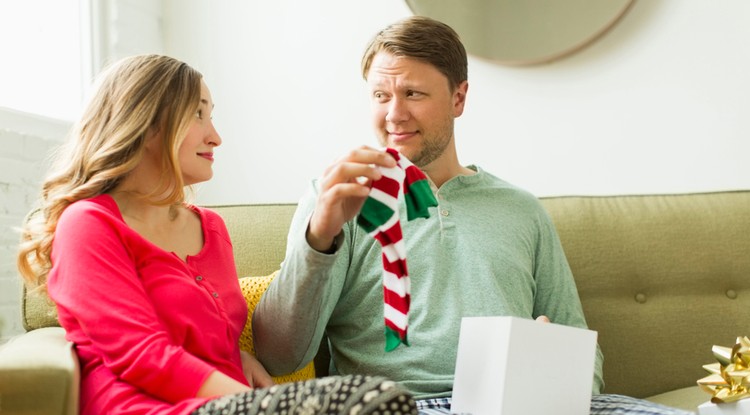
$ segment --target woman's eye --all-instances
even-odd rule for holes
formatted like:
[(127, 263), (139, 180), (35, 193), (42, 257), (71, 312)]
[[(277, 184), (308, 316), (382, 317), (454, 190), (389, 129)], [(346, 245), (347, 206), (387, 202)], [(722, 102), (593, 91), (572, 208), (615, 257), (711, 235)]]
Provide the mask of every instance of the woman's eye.
[(203, 119), (203, 113), (202, 109), (198, 109), (195, 114), (198, 119)]

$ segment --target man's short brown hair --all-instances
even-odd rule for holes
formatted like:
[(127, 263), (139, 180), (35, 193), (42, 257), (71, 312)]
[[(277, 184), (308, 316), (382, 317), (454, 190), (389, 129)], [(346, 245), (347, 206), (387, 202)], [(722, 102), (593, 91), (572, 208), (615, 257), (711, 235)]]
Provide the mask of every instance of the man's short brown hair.
[(468, 78), (468, 67), (466, 51), (457, 33), (449, 26), (437, 20), (422, 16), (412, 16), (390, 25), (381, 31), (372, 39), (363, 56), (361, 66), (363, 76), (366, 80), (373, 59), (376, 54), (382, 51), (398, 56), (415, 59), (432, 65), (447, 77), (452, 90)]

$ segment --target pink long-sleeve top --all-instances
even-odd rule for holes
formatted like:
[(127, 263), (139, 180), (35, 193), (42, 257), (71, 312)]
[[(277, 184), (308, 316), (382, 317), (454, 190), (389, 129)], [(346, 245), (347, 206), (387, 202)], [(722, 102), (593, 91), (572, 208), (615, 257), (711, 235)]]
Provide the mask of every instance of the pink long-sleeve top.
[(114, 200), (107, 194), (73, 203), (63, 212), (58, 223), (52, 249), (52, 269), (48, 278), (48, 293), (57, 305), (60, 323), (66, 330), (68, 339), (74, 343), (81, 365), (81, 414), (188, 414), (206, 402), (206, 398), (195, 398), (196, 393), (212, 371), (217, 370), (247, 385), (242, 369), (238, 339), (246, 321), (247, 307), (239, 286), (230, 239), (223, 220), (214, 212), (193, 206), (189, 206), (201, 218), (204, 241), (202, 251), (184, 261), (173, 253), (164, 251), (141, 236), (126, 224)]

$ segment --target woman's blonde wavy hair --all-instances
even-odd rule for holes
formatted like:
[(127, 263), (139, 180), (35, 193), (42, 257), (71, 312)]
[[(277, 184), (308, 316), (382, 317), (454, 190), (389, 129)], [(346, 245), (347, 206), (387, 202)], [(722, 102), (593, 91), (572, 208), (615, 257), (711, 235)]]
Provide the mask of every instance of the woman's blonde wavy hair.
[(52, 266), (50, 255), (57, 223), (64, 210), (74, 202), (112, 191), (140, 162), (143, 156), (146, 136), (149, 131), (157, 131), (165, 150), (161, 161), (163, 176), (153, 192), (141, 196), (161, 205), (181, 204), (185, 199), (184, 183), (177, 156), (178, 149), (200, 104), (201, 74), (185, 63), (170, 57), (158, 55), (141, 55), (122, 59), (109, 67), (98, 77), (95, 90), (81, 118), (71, 131), (68, 141), (53, 156), (52, 167), (42, 186), (41, 196), (36, 208), (28, 216), (22, 227), (17, 266), (28, 287), (46, 292), (47, 275)]

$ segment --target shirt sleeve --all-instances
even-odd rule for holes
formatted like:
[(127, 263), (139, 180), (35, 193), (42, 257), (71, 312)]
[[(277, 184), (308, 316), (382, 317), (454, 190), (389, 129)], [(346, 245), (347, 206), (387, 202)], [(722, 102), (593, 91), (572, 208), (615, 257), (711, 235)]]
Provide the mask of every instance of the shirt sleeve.
[[(537, 288), (535, 297), (534, 318), (545, 314), (553, 322), (581, 328), (588, 328), (582, 308), (574, 278), (552, 220), (540, 206), (539, 219), (539, 236), (537, 248), (534, 273)], [(603, 355), (597, 343), (592, 390), (593, 394), (599, 394), (603, 388)]]
[(59, 307), (61, 321), (68, 330), (68, 335), (74, 343), (85, 345), (101, 357), (104, 365), (122, 380), (159, 398), (172, 403), (195, 396), (200, 387), (214, 369), (211, 365), (192, 355), (171, 340), (167, 328), (162, 326), (138, 273), (136, 261), (148, 260), (143, 251), (134, 256), (133, 248), (127, 244), (127, 231), (133, 233), (118, 216), (98, 206), (79, 202), (69, 207), (62, 215), (56, 229), (52, 252), (53, 267), (48, 282), (49, 294)]
[(314, 358), (322, 341), (326, 326), (341, 293), (346, 272), (349, 248), (346, 235), (351, 222), (345, 225), (344, 232), (337, 237), (337, 251), (332, 254), (324, 254), (310, 247), (306, 239), (306, 232), (317, 197), (314, 183), (310, 191), (299, 203), (290, 227), (285, 258), (278, 275), (261, 298), (252, 318), (255, 350), (258, 358), (272, 375), (282, 375), (301, 369)]

